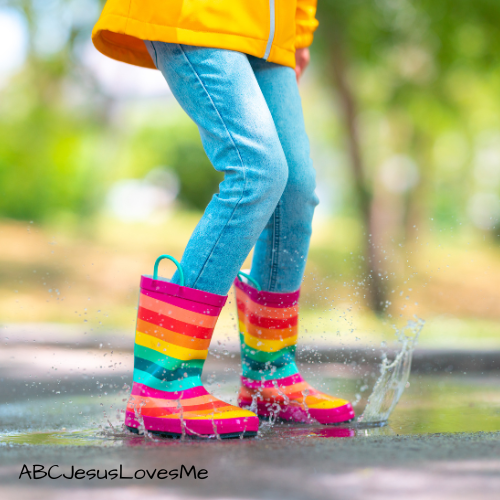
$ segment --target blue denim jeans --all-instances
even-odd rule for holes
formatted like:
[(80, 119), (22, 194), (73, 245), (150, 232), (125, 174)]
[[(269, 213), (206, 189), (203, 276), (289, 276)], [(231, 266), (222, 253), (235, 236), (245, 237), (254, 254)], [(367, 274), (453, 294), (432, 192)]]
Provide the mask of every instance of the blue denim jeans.
[[(191, 237), (182, 258), (186, 286), (225, 296), (251, 249), (255, 246), (251, 275), (265, 291), (290, 292), (300, 288), (307, 257), (314, 209), (318, 202), (315, 192), (315, 173), (310, 156), (309, 142), (305, 130), (300, 97), (293, 69), (233, 51), (159, 42), (145, 42), (155, 64), (165, 77), (176, 100), (198, 126), (205, 151), (215, 169), (225, 174), (219, 192), (213, 196)], [(178, 283), (177, 272), (171, 280)]]

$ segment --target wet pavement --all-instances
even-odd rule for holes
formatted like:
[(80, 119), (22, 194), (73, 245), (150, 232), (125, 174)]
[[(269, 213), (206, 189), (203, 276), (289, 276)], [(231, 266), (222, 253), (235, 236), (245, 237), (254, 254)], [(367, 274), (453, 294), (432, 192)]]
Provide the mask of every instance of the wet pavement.
[[(143, 494), (151, 498), (257, 498), (338, 499), (421, 498), (429, 499), (500, 498), (500, 372), (473, 363), (473, 370), (449, 352), (434, 353), (454, 366), (450, 369), (425, 368), (425, 363), (411, 375), (410, 383), (386, 427), (360, 428), (355, 425), (334, 427), (263, 422), (258, 438), (243, 440), (178, 441), (131, 435), (122, 429), (123, 412), (131, 381), (131, 353), (104, 346), (95, 348), (72, 346), (36, 345), (23, 343), (4, 346), (0, 352), (0, 493), (2, 498), (89, 498), (135, 498)], [(318, 388), (350, 398), (360, 415), (378, 373), (377, 367), (365, 354), (335, 362), (324, 362), (306, 349), (302, 354), (303, 375)], [(162, 469), (206, 469), (207, 479), (189, 477), (160, 479), (155, 475), (153, 479), (91, 479), (30, 479), (28, 474), (20, 475), (25, 464), (31, 472), (34, 464), (60, 466), (53, 469), (53, 475), (71, 474), (71, 468), (108, 470), (117, 469), (126, 477)], [(204, 373), (207, 388), (218, 396), (234, 403), (238, 384), (238, 356), (233, 352), (223, 349), (211, 353)]]

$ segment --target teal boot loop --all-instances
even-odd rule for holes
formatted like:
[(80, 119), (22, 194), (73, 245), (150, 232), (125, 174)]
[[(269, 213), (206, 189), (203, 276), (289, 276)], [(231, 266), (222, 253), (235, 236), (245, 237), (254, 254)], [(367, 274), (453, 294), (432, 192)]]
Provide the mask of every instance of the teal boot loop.
[(261, 287), (258, 282), (249, 275), (241, 271), (237, 273), (237, 276), (240, 281), (242, 281), (241, 276), (245, 277), (250, 283), (252, 283), (257, 290), (257, 291), (261, 291)]
[(185, 286), (185, 279), (183, 270), (180, 263), (173, 257), (167, 254), (163, 254), (156, 259), (154, 266), (154, 270), (153, 279), (156, 280), (158, 279), (158, 271), (159, 263), (164, 259), (168, 259), (172, 261), (177, 267), (179, 273), (180, 279), (180, 286)]

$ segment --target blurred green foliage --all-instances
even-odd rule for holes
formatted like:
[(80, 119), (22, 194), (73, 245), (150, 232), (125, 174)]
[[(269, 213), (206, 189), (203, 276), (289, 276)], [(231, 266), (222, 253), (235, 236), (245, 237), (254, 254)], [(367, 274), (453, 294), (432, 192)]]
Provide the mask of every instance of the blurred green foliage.
[[(475, 192), (498, 194), (499, 185), (477, 178), (477, 158), (483, 149), (490, 149), (500, 127), (500, 76), (498, 24), (500, 20), (500, 3), (496, 0), (443, 0), (437, 3), (429, 0), (319, 0), (319, 27), (313, 47), (313, 93), (324, 96), (325, 105), (332, 103), (323, 131), (310, 120), (311, 141), (326, 150), (331, 162), (339, 157), (348, 171), (348, 129), (342, 125), (339, 96), (331, 61), (337, 50), (343, 59), (347, 84), (355, 105), (360, 154), (364, 162), (366, 191), (371, 201), (376, 200), (381, 168), (387, 159), (400, 154), (412, 160), (418, 168), (419, 182), (402, 196), (400, 233), (404, 236), (419, 218), (434, 218), (445, 226), (458, 219), (467, 220), (467, 202)], [(0, 87), (0, 216), (44, 221), (64, 211), (84, 219), (102, 209), (108, 188), (120, 178), (140, 178), (160, 164), (176, 172), (181, 186), (179, 200), (186, 206), (202, 210), (223, 178), (209, 166), (195, 126), (172, 104), (169, 113), (176, 119), (156, 120), (156, 114), (138, 124), (116, 116), (116, 108), (130, 105), (125, 100), (102, 87), (95, 75), (81, 60), (103, 0), (0, 0), (0, 6), (16, 10), (25, 18), (29, 37), (26, 63)], [(340, 189), (343, 197), (336, 210), (353, 215), (353, 201), (357, 196), (352, 177), (346, 176)], [(51, 19), (63, 42), (44, 47), (43, 28), (47, 31), (47, 19)], [(484, 228), (496, 234), (497, 223)]]
[[(2, 101), (0, 116), (0, 181), (2, 196), (0, 196), (0, 213), (5, 216), (20, 219), (43, 220), (48, 216), (60, 210), (70, 210), (83, 217), (90, 215), (99, 207), (103, 189), (99, 179), (99, 162), (95, 162), (97, 154), (94, 148), (97, 131), (89, 121), (39, 102), (29, 102), (29, 93), (24, 94), (15, 89), (17, 94)], [(5, 112), (6, 107), (14, 108)]]
[[(25, 63), (0, 90), (0, 216), (23, 220), (46, 221), (63, 213), (70, 214), (77, 220), (84, 220), (102, 209), (107, 191), (114, 182), (124, 177), (141, 178), (158, 165), (166, 166), (176, 173), (180, 184), (179, 200), (191, 208), (204, 209), (223, 177), (211, 167), (204, 152), (196, 127), (174, 107), (170, 112), (176, 119), (153, 121), (136, 127), (115, 121), (113, 114), (120, 105), (119, 96), (109, 95), (100, 85), (92, 71), (82, 63), (82, 52), (90, 40), (90, 32), (95, 18), (88, 18), (85, 23), (70, 10), (76, 2), (56, 0), (45, 4), (34, 0), (0, 1), (0, 7), (5, 6), (22, 14), (26, 22), (30, 39)], [(58, 15), (61, 21), (61, 33), (67, 31), (65, 41), (54, 51), (40, 50), (38, 28), (48, 14), (54, 16), (54, 29), (58, 29)], [(84, 0), (90, 7), (103, 2)]]

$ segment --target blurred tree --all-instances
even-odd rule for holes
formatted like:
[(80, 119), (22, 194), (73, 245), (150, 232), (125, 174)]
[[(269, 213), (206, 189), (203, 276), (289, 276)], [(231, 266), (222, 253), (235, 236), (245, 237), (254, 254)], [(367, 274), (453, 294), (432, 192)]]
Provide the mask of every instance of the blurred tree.
[[(497, 27), (500, 19), (500, 3), (495, 0), (445, 0), (438, 2), (427, 0), (381, 0), (374, 2), (367, 0), (321, 0), (319, 4), (318, 17), (321, 23), (313, 47), (322, 62), (325, 80), (332, 82), (337, 94), (359, 210), (366, 232), (364, 255), (367, 267), (363, 275), (368, 278), (372, 307), (377, 311), (383, 311), (387, 303), (387, 288), (391, 271), (388, 248), (398, 237), (386, 223), (395, 206), (404, 213), (398, 219), (407, 225), (399, 233), (410, 232), (424, 211), (432, 213), (432, 204), (437, 202), (434, 208), (438, 212), (449, 211), (446, 220), (466, 204), (457, 202), (457, 197), (463, 197), (468, 186), (461, 177), (460, 187), (440, 186), (435, 174), (436, 166), (433, 162), (435, 142), (445, 133), (462, 129), (465, 140), (476, 132), (473, 125), (485, 126), (484, 119), (480, 124), (470, 120), (474, 111), (474, 99), (464, 97), (464, 85), (469, 85), (472, 92), (477, 91), (478, 81), (494, 74), (498, 77), (500, 70), (498, 55), (500, 40)], [(387, 187), (382, 174), (391, 170), (382, 163), (401, 153), (418, 166), (421, 185), (408, 187), (401, 203), (394, 204), (395, 192)], [(381, 116), (377, 123), (388, 131), (389, 137), (378, 137), (379, 144), (367, 137), (363, 117), (368, 109)], [(433, 196), (435, 188), (443, 188), (438, 196)], [(470, 144), (461, 148), (468, 153)], [(500, 125), (494, 119), (490, 125)]]

